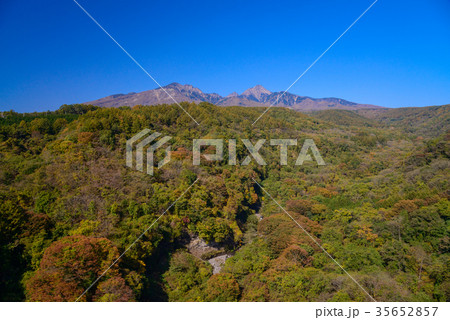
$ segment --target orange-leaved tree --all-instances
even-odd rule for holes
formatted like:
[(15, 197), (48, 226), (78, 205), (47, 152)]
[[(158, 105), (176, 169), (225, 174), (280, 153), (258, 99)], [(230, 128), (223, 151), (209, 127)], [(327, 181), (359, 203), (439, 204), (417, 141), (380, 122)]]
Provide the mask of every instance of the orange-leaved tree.
[[(38, 270), (25, 283), (28, 300), (33, 301), (75, 301), (111, 264), (119, 255), (116, 247), (107, 238), (96, 238), (77, 235), (65, 237), (51, 244), (45, 251)], [(81, 297), (79, 301), (128, 301), (134, 299), (132, 291), (121, 276), (116, 263), (88, 292)]]

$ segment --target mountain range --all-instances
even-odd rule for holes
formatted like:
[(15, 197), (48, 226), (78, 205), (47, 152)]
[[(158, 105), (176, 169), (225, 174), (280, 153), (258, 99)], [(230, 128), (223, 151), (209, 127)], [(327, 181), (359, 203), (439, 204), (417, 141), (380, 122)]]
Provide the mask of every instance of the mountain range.
[(354, 110), (381, 108), (383, 107), (367, 104), (361, 104), (337, 98), (314, 98), (296, 95), (288, 92), (282, 95), (283, 92), (272, 92), (259, 85), (253, 87), (246, 90), (241, 94), (234, 92), (229, 95), (224, 97), (216, 93), (204, 93), (199, 89), (188, 84), (184, 85), (177, 83), (172, 83), (163, 87), (137, 93), (134, 92), (126, 94), (116, 94), (85, 103), (103, 107), (112, 107), (144, 105), (171, 104), (175, 102), (166, 94), (168, 93), (178, 102), (186, 101), (191, 102), (208, 102), (220, 106), (271, 106), (271, 105), (290, 108), (300, 111), (309, 111), (335, 109)]

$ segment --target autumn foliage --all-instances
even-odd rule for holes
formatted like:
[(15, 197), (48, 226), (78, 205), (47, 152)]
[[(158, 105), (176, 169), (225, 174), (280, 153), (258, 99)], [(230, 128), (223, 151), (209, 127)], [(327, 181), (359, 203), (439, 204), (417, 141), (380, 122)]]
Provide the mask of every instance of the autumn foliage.
[[(168, 105), (103, 108), (86, 105), (65, 105), (53, 112), (30, 113), (2, 112), (0, 119), (0, 301), (100, 301), (370, 301), (369, 297), (335, 264), (335, 260), (378, 301), (450, 301), (449, 173), (450, 163), (449, 106), (407, 109), (346, 111), (330, 110), (308, 114), (282, 108), (273, 108), (253, 127), (252, 122), (264, 111), (257, 107), (219, 107), (206, 103), (182, 103), (182, 107), (202, 125), (198, 126), (176, 105)], [(155, 167), (152, 176), (126, 166), (124, 154), (127, 140), (145, 128), (171, 137), (172, 160), (161, 168)], [(260, 166), (252, 158), (248, 165), (232, 165), (227, 160), (192, 164), (192, 139), (217, 138), (228, 142), (236, 138), (236, 162), (241, 164), (250, 153), (240, 140), (249, 139), (253, 144), (261, 138), (267, 141), (261, 153), (268, 165)], [(294, 163), (304, 139), (313, 139), (327, 165), (319, 166), (312, 160), (300, 166), (280, 165), (280, 148), (268, 144), (271, 139), (297, 139), (299, 144), (288, 148), (288, 164)], [(205, 252), (197, 252), (190, 247), (195, 241)], [(134, 245), (115, 264), (110, 266), (130, 245)], [(161, 148), (154, 156), (159, 159), (163, 154)], [(214, 261), (227, 261), (218, 268)], [(224, 159), (229, 151), (225, 146)]]
[[(118, 251), (107, 238), (94, 238), (83, 236), (69, 236), (53, 243), (45, 252), (37, 272), (26, 282), (26, 286), (30, 301), (75, 301), (112, 263), (118, 256)], [(109, 268), (108, 274), (99, 281), (93, 289), (80, 298), (84, 301), (94, 300), (103, 301), (127, 301), (133, 298), (132, 292), (118, 272), (118, 265)]]

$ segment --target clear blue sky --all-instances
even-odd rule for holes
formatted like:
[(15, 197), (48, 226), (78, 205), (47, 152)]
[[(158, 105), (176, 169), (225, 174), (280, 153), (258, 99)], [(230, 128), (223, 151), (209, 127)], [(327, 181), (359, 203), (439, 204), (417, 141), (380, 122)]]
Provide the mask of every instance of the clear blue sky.
[[(175, 82), (194, 85), (205, 91), (226, 95), (234, 91), (240, 92), (259, 83), (272, 91), (284, 91), (374, 0), (240, 1), (134, 1), (79, 0), (80, 4), (163, 85)], [(53, 110), (63, 104), (85, 102), (116, 93), (137, 92), (156, 88), (155, 84), (70, 0), (0, 0), (0, 110), (14, 109), (21, 112)], [(407, 1), (380, 0), (289, 92), (315, 97), (338, 97), (357, 102), (375, 104), (390, 107), (423, 106), (450, 103), (450, 0)]]

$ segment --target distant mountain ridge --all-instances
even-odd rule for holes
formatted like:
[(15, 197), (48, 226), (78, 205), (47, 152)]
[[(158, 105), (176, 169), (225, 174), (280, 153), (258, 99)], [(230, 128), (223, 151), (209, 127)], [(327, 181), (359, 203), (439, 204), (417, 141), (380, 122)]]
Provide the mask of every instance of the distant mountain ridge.
[[(184, 85), (177, 83), (172, 83), (163, 87), (177, 102), (185, 101), (198, 103), (203, 102), (208, 102), (220, 106), (269, 106), (271, 105), (290, 108), (300, 111), (306, 111), (336, 109), (352, 110), (382, 108), (384, 107), (367, 104), (360, 104), (337, 98), (314, 98), (296, 95), (288, 92), (281, 96), (282, 92), (272, 92), (260, 85), (255, 86), (246, 90), (241, 94), (234, 92), (228, 96), (224, 97), (216, 93), (204, 93), (199, 89), (188, 84)], [(113, 107), (143, 105), (172, 104), (173, 101), (161, 87), (155, 89), (136, 93), (120, 94), (116, 94), (85, 103), (103, 107)]]

